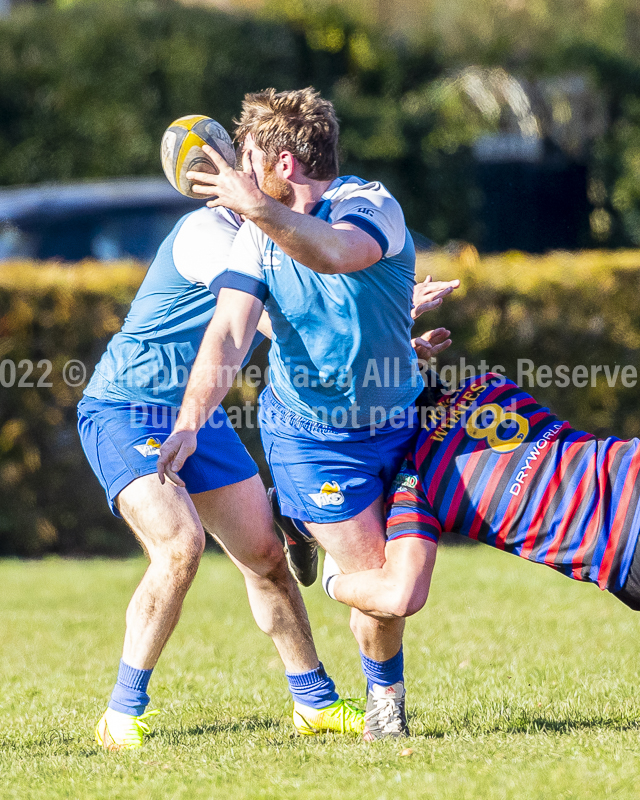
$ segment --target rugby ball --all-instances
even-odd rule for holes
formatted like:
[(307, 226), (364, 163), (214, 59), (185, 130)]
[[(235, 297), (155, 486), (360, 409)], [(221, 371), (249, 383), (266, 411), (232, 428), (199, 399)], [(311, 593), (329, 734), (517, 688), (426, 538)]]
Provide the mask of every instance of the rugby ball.
[(174, 188), (188, 197), (204, 199), (202, 195), (195, 194), (192, 190), (193, 182), (186, 178), (186, 173), (191, 170), (216, 174), (218, 170), (201, 148), (204, 143), (217, 150), (230, 166), (235, 167), (236, 157), (233, 143), (227, 131), (217, 122), (209, 117), (198, 115), (188, 115), (175, 120), (164, 132), (161, 142), (161, 162), (165, 175)]

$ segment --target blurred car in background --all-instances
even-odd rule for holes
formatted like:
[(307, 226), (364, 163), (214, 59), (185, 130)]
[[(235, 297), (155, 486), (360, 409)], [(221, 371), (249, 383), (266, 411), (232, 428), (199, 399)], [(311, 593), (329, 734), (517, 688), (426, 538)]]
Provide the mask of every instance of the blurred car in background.
[[(203, 201), (187, 198), (174, 190), (164, 177), (132, 177), (125, 178), (68, 184), (46, 184), (24, 187), (0, 188), (0, 261), (19, 258), (54, 259), (73, 262), (88, 258), (106, 261), (129, 258), (150, 262), (162, 241), (182, 215), (204, 205)], [(417, 250), (423, 251), (433, 247), (431, 240), (412, 230)]]
[(68, 184), (48, 184), (0, 189), (0, 260), (13, 258), (56, 259), (75, 261), (90, 258), (107, 261), (129, 257), (150, 262), (163, 239), (182, 215), (203, 205), (203, 201), (187, 198), (174, 190), (164, 177), (131, 177), (125, 178)]

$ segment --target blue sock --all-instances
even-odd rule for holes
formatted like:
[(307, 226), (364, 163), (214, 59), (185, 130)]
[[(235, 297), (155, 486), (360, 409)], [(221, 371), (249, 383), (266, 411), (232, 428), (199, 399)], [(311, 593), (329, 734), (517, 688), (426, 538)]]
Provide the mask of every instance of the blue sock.
[(368, 691), (373, 684), (384, 686), (390, 686), (398, 682), (404, 680), (404, 672), (403, 651), (402, 646), (398, 653), (392, 658), (383, 662), (378, 662), (367, 657), (361, 652), (360, 654), (363, 671), (367, 679)]
[(335, 685), (331, 678), (327, 675), (321, 662), (316, 669), (302, 673), (285, 673), (294, 701), (316, 709), (327, 707), (339, 699), (339, 695), (335, 690)]
[(109, 704), (109, 708), (133, 716), (139, 716), (143, 714), (150, 700), (146, 691), (153, 669), (146, 670), (133, 668), (121, 660), (119, 667), (117, 682), (113, 690)]

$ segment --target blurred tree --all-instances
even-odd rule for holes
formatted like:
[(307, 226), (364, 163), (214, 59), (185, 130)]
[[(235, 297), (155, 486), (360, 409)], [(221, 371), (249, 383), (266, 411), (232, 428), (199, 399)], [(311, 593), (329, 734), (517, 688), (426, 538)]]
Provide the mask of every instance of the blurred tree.
[(0, 185), (159, 172), (158, 142), (167, 122), (186, 113), (209, 113), (229, 127), (244, 92), (271, 85), (284, 89), (313, 84), (335, 102), (342, 122), (343, 170), (383, 179), (402, 201), (410, 225), (440, 243), (454, 237), (482, 243), (479, 209), (487, 205), (476, 165), (479, 146), (501, 153), (519, 136), (521, 150), (539, 138), (544, 159), (551, 155), (568, 170), (589, 172), (582, 189), (586, 232), (580, 244), (621, 245), (640, 242), (640, 198), (637, 175), (640, 152), (640, 10), (635, 0), (488, 0), (481, 4), (467, 0), (354, 0), (328, 3), (321, 0), (225, 0), (225, 11), (166, 0), (123, 0), (105, 5), (94, 0), (57, 0), (59, 7), (21, 8), (0, 22)]

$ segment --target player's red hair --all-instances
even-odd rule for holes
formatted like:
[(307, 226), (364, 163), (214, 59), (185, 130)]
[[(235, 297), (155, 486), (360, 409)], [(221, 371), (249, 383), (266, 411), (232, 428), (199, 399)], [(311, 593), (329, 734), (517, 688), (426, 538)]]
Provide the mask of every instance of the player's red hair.
[(252, 135), (256, 145), (265, 152), (267, 163), (273, 165), (281, 152), (288, 151), (304, 166), (306, 176), (318, 180), (333, 180), (338, 174), (338, 145), (339, 125), (332, 103), (323, 99), (311, 86), (301, 90), (277, 92), (272, 88), (256, 93), (247, 94), (244, 99), (240, 119), (236, 120), (235, 139), (241, 144), (248, 135)]

